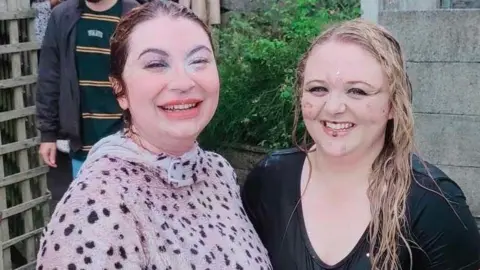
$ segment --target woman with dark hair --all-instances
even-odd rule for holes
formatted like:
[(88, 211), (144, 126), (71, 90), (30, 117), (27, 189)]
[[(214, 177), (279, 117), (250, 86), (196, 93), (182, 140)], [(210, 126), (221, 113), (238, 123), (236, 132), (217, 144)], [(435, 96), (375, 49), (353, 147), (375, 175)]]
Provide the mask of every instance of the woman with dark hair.
[(480, 266), (480, 235), (463, 193), (459, 186), (441, 171), (418, 158), (414, 153), (414, 125), (411, 101), (411, 89), (402, 52), (399, 44), (389, 32), (380, 26), (359, 19), (340, 23), (323, 32), (312, 44), (301, 60), (297, 70), (295, 127), (302, 118), (307, 130), (299, 148), (277, 151), (260, 163), (249, 175), (242, 192), (242, 196), (246, 210), (269, 253), (273, 268), (289, 270), (410, 270), (478, 270)]
[(247, 269), (271, 269), (267, 253), (247, 217), (242, 205), (234, 171), (227, 161), (217, 154), (205, 151), (196, 143), (197, 137), (214, 115), (219, 100), (219, 81), (209, 29), (190, 10), (172, 2), (154, 1), (135, 8), (121, 19), (111, 40), (111, 81), (120, 106), (124, 110), (125, 130), (100, 140), (92, 149), (76, 180), (70, 187), (57, 207), (50, 222), (44, 231), (37, 260), (38, 269)]

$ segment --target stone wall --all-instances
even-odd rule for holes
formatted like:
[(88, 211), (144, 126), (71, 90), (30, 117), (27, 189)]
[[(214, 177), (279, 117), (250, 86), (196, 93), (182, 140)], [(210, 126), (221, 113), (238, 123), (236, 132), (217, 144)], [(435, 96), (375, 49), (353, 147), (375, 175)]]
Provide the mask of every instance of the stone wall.
[(480, 215), (480, 141), (478, 137), (480, 130), (480, 9), (472, 9), (442, 10), (438, 9), (427, 11), (384, 11), (379, 13), (379, 23), (387, 27), (402, 43), (406, 56), (408, 71), (411, 78), (414, 91), (413, 98), (416, 125), (415, 138), (421, 154), (429, 161), (439, 166), (461, 186), (465, 193), (474, 215)]

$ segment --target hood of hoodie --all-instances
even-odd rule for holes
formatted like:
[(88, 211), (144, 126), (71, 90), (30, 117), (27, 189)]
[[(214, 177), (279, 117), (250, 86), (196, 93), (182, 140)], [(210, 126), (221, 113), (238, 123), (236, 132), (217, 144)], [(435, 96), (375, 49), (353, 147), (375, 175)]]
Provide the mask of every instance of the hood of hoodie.
[(156, 170), (166, 171), (166, 177), (162, 180), (173, 187), (181, 187), (191, 185), (200, 181), (204, 177), (199, 177), (201, 171), (204, 164), (205, 151), (200, 148), (196, 141), (194, 145), (189, 151), (178, 157), (172, 156), (165, 154), (154, 154), (137, 145), (134, 141), (124, 135), (122, 131), (117, 133), (103, 138), (92, 147), (86, 160), (85, 164), (93, 162), (104, 156), (113, 157), (126, 161), (138, 163)]

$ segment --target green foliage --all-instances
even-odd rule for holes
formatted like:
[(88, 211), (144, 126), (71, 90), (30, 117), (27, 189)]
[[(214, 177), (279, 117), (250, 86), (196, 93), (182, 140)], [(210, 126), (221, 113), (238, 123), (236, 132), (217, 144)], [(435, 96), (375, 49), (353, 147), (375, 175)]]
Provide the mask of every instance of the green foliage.
[(323, 0), (285, 0), (267, 12), (232, 15), (227, 25), (214, 30), (214, 36), (219, 46), (217, 58), (221, 82), (220, 103), (214, 118), (201, 135), (200, 142), (207, 147), (215, 147), (221, 144), (245, 144), (264, 147), (272, 149), (292, 146), (291, 134), (293, 127), (293, 96), (296, 66), (301, 56), (308, 48), (312, 39), (316, 37), (325, 27), (332, 23), (357, 17), (361, 14), (359, 0)]

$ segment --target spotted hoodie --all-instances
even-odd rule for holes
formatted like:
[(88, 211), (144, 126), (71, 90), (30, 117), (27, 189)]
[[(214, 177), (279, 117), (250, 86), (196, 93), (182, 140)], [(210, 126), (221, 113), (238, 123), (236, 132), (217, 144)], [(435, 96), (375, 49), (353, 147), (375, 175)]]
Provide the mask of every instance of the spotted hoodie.
[(261, 269), (266, 270), (271, 268), (267, 253), (248, 218), (242, 206), (235, 174), (228, 162), (218, 154), (202, 150), (197, 144), (188, 152), (178, 158), (163, 154), (155, 155), (137, 146), (133, 141), (119, 133), (102, 139), (93, 147), (76, 180), (72, 183), (55, 210), (50, 222), (43, 232), (37, 259), (37, 269), (169, 269), (174, 270), (203, 269), (243, 269), (248, 270)]

